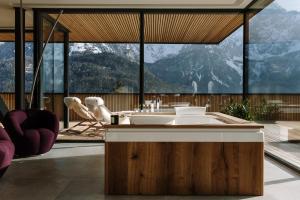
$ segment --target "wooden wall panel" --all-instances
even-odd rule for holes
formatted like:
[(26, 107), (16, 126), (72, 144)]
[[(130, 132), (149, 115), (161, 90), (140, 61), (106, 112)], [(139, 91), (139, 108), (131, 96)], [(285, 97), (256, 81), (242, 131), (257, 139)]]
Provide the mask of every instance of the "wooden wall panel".
[(250, 95), (249, 97), (252, 107), (256, 107), (260, 105), (264, 100), (268, 103), (276, 101), (277, 103), (282, 102), (282, 104), (278, 104), (280, 113), (276, 116), (269, 116), (270, 119), (277, 120), (300, 121), (300, 95)]
[[(185, 143), (172, 143), (171, 145), (167, 143), (163, 144), (165, 145), (170, 145), (168, 146), (167, 146), (168, 152), (167, 161), (165, 161), (167, 168), (167, 172), (168, 176), (166, 181), (168, 181), (167, 187), (164, 191), (177, 191), (179, 195), (180, 194), (190, 194), (194, 192), (193, 180), (192, 176), (187, 176), (186, 172), (190, 171), (190, 173), (193, 169), (193, 156), (196, 155), (190, 152), (194, 152), (194, 146), (192, 145), (188, 145)], [(175, 166), (171, 168), (167, 166)], [(186, 155), (184, 156), (181, 155)]]
[(0, 93), (0, 97), (2, 98), (9, 110), (13, 110), (15, 107), (15, 94), (13, 93)]
[[(206, 195), (263, 195), (263, 164), (264, 156), (263, 143), (205, 143), (141, 142), (108, 142), (105, 146), (106, 150), (105, 154), (106, 164), (105, 185), (107, 194), (139, 194), (164, 195), (168, 194), (175, 195), (193, 195), (197, 194)], [(114, 165), (118, 165), (116, 170)]]
[[(110, 157), (105, 157), (105, 172), (108, 176), (105, 176), (105, 182), (109, 181), (108, 180), (107, 178), (111, 178), (115, 180), (119, 180), (119, 182), (113, 183), (109, 186), (106, 183), (105, 188), (105, 192), (112, 191), (117, 194), (121, 194), (127, 191), (128, 191), (128, 186), (127, 182), (128, 178), (128, 174), (126, 173), (119, 173), (125, 171), (128, 171), (128, 166), (126, 162), (128, 159), (128, 145), (125, 143), (120, 143), (120, 144), (117, 149), (113, 148), (107, 148), (105, 144), (105, 154), (115, 155)], [(115, 165), (109, 165), (110, 161), (111, 162), (115, 163)]]
[(167, 152), (164, 148), (164, 144), (146, 143), (127, 143), (128, 152), (127, 159), (124, 164), (128, 162), (128, 175), (127, 173), (128, 179), (124, 181), (128, 183), (128, 194), (155, 194), (162, 193), (166, 188), (166, 179), (165, 174), (167, 173), (167, 169), (164, 164), (167, 160)]
[(221, 95), (200, 94), (193, 95), (187, 94), (179, 94), (181, 95), (176, 94), (172, 94), (168, 95), (168, 94), (163, 95), (149, 94), (145, 94), (145, 100), (154, 100), (158, 97), (162, 102), (162, 104), (167, 104), (171, 102), (187, 102), (194, 106), (206, 106), (208, 103), (208, 111), (214, 112), (219, 111), (221, 110), (223, 106), (230, 102), (230, 98), (231, 99), (236, 102), (241, 102), (242, 100), (242, 96), (240, 95), (225, 95), (227, 94)]
[[(0, 42), (14, 42), (15, 40), (15, 36), (14, 32), (8, 33), (10, 32), (0, 32)], [(26, 33), (25, 36), (25, 41), (28, 42), (32, 42), (33, 40), (33, 34), (31, 33)]]
[[(231, 98), (235, 102), (242, 102), (242, 95), (199, 95), (181, 94), (180, 96), (172, 94), (167, 94), (163, 95), (157, 94), (145, 94), (145, 100), (151, 100), (159, 97), (163, 104), (167, 104), (171, 102), (188, 102), (194, 106), (204, 106), (207, 104), (209, 105), (208, 110), (210, 112), (217, 112), (221, 111), (224, 106), (229, 103)], [(272, 117), (276, 117), (272, 119), (278, 120), (299, 121), (300, 119), (300, 95), (249, 95), (249, 98), (252, 108), (256, 107), (264, 100), (268, 101), (281, 100), (284, 106), (280, 107), (281, 112), (276, 116), (269, 116)], [(133, 110), (138, 107), (139, 101), (138, 94), (98, 94), (92, 93), (90, 94), (70, 94), (70, 96), (75, 96), (80, 98), (84, 102), (85, 97), (92, 96), (99, 96), (103, 98), (107, 107), (112, 111)], [(45, 95), (50, 97), (50, 102), (46, 104), (46, 108), (55, 112), (59, 117), (61, 121), (63, 118), (63, 94), (55, 94), (53, 95)], [(10, 110), (13, 110), (15, 105), (15, 95), (12, 93), (0, 93), (0, 95)], [(70, 113), (70, 120), (75, 122), (82, 119), (75, 113), (72, 110)]]
[[(240, 192), (246, 195), (252, 195), (253, 193), (263, 195), (262, 190), (264, 183), (264, 176), (263, 163), (264, 155), (260, 153), (265, 151), (264, 150), (264, 146), (262, 142), (261, 145), (257, 145), (254, 143), (248, 143), (245, 145), (239, 145), (238, 150), (239, 148), (239, 174), (243, 174), (243, 177), (244, 181), (239, 181), (239, 188)], [(255, 179), (257, 181), (252, 181)]]

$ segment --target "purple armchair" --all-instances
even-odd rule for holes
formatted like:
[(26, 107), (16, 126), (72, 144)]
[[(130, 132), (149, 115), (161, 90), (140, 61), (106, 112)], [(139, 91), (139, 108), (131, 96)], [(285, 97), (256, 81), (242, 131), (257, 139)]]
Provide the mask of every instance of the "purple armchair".
[(4, 174), (9, 165), (10, 165), (13, 158), (15, 149), (13, 144), (9, 137), (4, 129), (0, 127), (0, 178)]
[(42, 154), (47, 152), (51, 149), (54, 144), (56, 140), (59, 128), (59, 122), (55, 114), (45, 110), (15, 110), (7, 113), (4, 119), (4, 125), (13, 142), (15, 145), (15, 154), (19, 156), (26, 156), (37, 155)]

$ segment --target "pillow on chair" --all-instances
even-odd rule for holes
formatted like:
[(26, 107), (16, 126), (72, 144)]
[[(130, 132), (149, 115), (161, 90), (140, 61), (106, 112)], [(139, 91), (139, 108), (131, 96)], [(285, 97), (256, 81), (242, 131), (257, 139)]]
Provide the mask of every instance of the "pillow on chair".
[(111, 123), (111, 118), (112, 112), (105, 106), (104, 101), (101, 97), (89, 97), (85, 98), (85, 103), (87, 107), (88, 107), (90, 111), (94, 113), (94, 115), (98, 118), (96, 119), (102, 120), (107, 123)]
[(85, 106), (82, 104), (80, 99), (76, 97), (65, 97), (64, 100), (64, 102), (69, 109), (73, 109), (78, 115), (84, 119), (91, 120), (93, 120), (95, 117), (93, 113), (89, 111), (89, 109)]
[(99, 107), (104, 121), (110, 124), (111, 122), (111, 118), (112, 112), (104, 105), (103, 105), (99, 106)]
[(88, 108), (88, 110), (94, 114), (97, 120), (103, 120), (103, 115), (102, 117), (101, 111), (99, 107), (103, 105), (104, 105), (104, 100), (100, 97), (86, 97), (85, 100), (85, 104)]

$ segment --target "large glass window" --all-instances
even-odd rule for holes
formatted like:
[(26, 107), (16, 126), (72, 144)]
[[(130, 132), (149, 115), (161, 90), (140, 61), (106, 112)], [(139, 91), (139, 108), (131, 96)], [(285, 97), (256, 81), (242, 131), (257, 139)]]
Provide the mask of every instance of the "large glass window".
[(243, 37), (243, 28), (240, 28), (219, 44), (204, 45), (190, 44), (149, 44), (145, 45), (145, 93), (201, 93), (207, 94), (218, 93), (241, 93), (242, 91)]
[[(211, 94), (215, 93), (242, 94), (242, 88), (243, 26), (219, 44), (205, 45), (179, 44), (145, 44), (145, 78), (144, 87), (146, 94), (166, 94), (174, 93), (189, 94), (193, 93), (198, 94)], [(70, 76), (69, 89), (71, 94), (83, 94), (103, 97), (111, 110), (124, 110), (137, 108), (139, 89), (139, 44), (103, 43), (70, 43)], [(193, 105), (201, 105), (204, 103), (191, 101)], [(210, 102), (209, 97), (204, 97), (205, 103)]]
[(14, 51), (15, 47), (15, 43), (13, 42), (0, 42), (0, 92), (3, 93), (13, 93), (15, 90), (15, 53)]
[[(0, 93), (14, 93), (15, 89), (15, 43), (13, 42), (0, 42)], [(31, 42), (26, 42), (25, 45), (25, 90), (27, 93), (30, 92), (31, 87), (32, 83), (33, 65), (33, 43)]]
[(265, 150), (268, 154), (276, 157), (276, 158), (288, 163), (296, 168), (300, 167), (299, 162), (300, 158), (299, 153), (299, 149), (300, 131), (299, 127), (300, 105), (299, 106), (300, 81), (300, 2), (293, 0), (274, 0), (269, 6), (250, 19), (249, 64), (249, 82), (250, 100), (252, 107), (258, 114), (258, 118), (264, 126), (265, 142)]
[(139, 93), (139, 44), (119, 44), (97, 43), (72, 43), (70, 46), (70, 83), (69, 88), (71, 93)]
[[(0, 42), (0, 95), (2, 99), (10, 110), (15, 109), (15, 51), (14, 32), (10, 33), (0, 33), (8, 36), (7, 37), (10, 41)], [(33, 63), (33, 44), (31, 40), (32, 36), (31, 32), (26, 34), (25, 53), (25, 93), (29, 93), (32, 85)]]
[(26, 93), (30, 93), (32, 87), (33, 77), (33, 42), (26, 42), (25, 45), (25, 58), (26, 56), (25, 63), (25, 91)]
[[(64, 87), (64, 34), (65, 34), (62, 30), (57, 27), (56, 26), (45, 48), (43, 56), (43, 60), (41, 68), (42, 80), (41, 88), (42, 96), (42, 107), (56, 113), (62, 120), (62, 110), (63, 106), (61, 100)], [(42, 22), (43, 26), (43, 44), (44, 46), (53, 28), (54, 22), (50, 21), (46, 18), (43, 18)]]
[[(63, 93), (63, 88), (64, 66), (64, 33), (60, 31), (56, 28), (53, 33), (51, 38), (45, 49), (43, 57), (43, 77), (44, 85), (43, 83), (45, 93)], [(53, 24), (46, 20), (43, 20), (44, 32), (44, 42), (46, 41), (48, 37), (53, 26)]]
[(87, 43), (70, 43), (70, 55), (69, 59), (70, 63), (69, 68), (69, 91), (74, 95), (80, 97), (83, 101), (85, 97), (92, 96), (99, 96), (103, 98), (106, 106), (112, 111), (131, 110), (138, 108), (139, 80), (139, 45), (137, 44)]
[(252, 93), (300, 93), (300, 29), (300, 4), (293, 0), (276, 0), (270, 5), (251, 19), (250, 22), (249, 61), (249, 91)]

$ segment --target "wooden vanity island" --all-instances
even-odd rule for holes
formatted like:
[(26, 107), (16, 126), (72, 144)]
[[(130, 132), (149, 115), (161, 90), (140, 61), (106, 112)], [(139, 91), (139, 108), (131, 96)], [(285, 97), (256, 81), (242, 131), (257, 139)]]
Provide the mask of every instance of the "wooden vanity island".
[[(152, 195), (263, 195), (263, 181), (264, 139), (262, 130), (263, 126), (219, 113), (207, 113), (204, 117), (209, 119), (196, 118), (198, 116), (191, 116), (183, 118), (174, 115), (174, 121), (168, 122), (167, 118), (162, 120), (158, 117), (169, 117), (172, 119), (172, 115), (166, 116), (153, 116), (154, 124), (149, 124), (149, 116), (145, 117), (145, 123), (140, 123), (142, 116), (137, 119), (138, 125), (134, 123), (121, 125), (105, 125), (106, 131), (105, 156), (105, 194)], [(160, 121), (164, 124), (155, 123)], [(196, 119), (192, 121), (189, 117)]]

